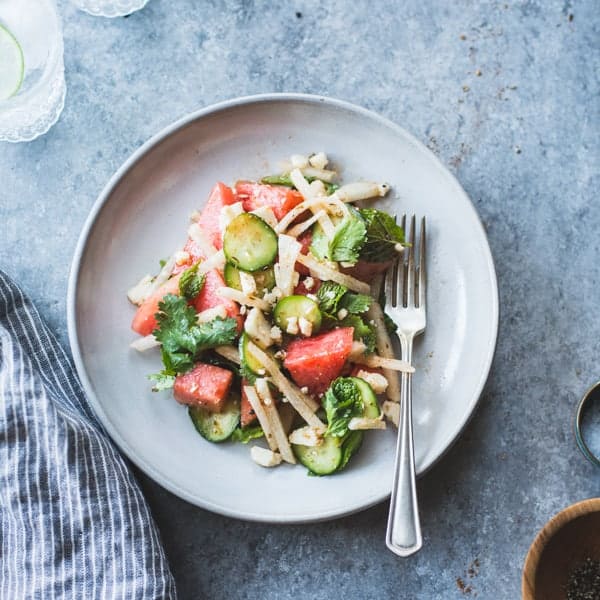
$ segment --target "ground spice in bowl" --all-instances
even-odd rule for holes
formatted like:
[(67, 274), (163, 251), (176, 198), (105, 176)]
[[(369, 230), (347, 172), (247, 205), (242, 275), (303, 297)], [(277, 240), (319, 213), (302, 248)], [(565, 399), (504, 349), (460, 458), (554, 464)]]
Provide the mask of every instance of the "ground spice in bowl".
[(566, 588), (567, 600), (600, 600), (600, 560), (594, 560), (587, 558), (576, 566), (571, 572), (569, 576)]

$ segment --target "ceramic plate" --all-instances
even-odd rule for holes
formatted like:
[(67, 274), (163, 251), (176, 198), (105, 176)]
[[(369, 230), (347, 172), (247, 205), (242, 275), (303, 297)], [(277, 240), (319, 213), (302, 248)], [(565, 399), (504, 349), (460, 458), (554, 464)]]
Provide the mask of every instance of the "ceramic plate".
[(417, 472), (423, 473), (451, 446), (474, 411), (489, 371), (495, 346), (498, 317), (497, 281), (487, 239), (475, 210), (462, 188), (431, 152), (400, 127), (360, 107), (321, 97), (285, 94), (250, 97), (224, 102), (183, 118), (148, 141), (114, 175), (95, 204), (79, 240), (70, 277), (68, 297), (69, 337), (78, 371), (95, 412), (121, 450), (148, 475), (175, 494), (206, 509), (238, 518), (274, 522), (305, 522), (335, 517), (368, 507), (387, 498), (391, 489), (395, 431), (370, 432), (362, 449), (348, 469), (329, 478), (308, 477), (303, 466), (265, 469), (253, 464), (245, 444), (209, 444), (196, 433), (184, 409), (168, 393), (152, 394), (146, 375), (161, 368), (158, 352), (139, 354), (128, 347), (135, 337), (129, 326), (134, 312), (125, 291), (144, 274), (157, 272), (158, 262), (184, 243), (189, 214), (202, 206), (215, 180), (255, 179), (277, 170), (278, 161), (294, 153), (326, 152), (340, 169), (344, 182), (361, 178), (391, 183), (393, 193), (377, 205), (394, 213), (414, 213), (428, 218), (428, 328), (415, 347), (414, 411)]

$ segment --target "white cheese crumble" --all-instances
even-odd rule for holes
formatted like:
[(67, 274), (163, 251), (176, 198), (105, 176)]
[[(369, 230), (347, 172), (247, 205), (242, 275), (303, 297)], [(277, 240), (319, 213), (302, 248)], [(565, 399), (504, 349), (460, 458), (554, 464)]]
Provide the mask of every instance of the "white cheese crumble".
[(293, 154), (290, 158), (290, 162), (293, 167), (302, 169), (309, 166), (309, 160), (306, 156), (298, 154)]
[(387, 389), (388, 385), (388, 381), (386, 377), (379, 373), (374, 373), (369, 371), (361, 370), (355, 375), (368, 383), (376, 394), (380, 394), (384, 393)]
[(343, 308), (338, 311), (337, 316), (339, 320), (343, 320), (348, 314), (348, 310), (344, 308)]
[(294, 316), (287, 318), (287, 323), (286, 332), (293, 335), (297, 335), (299, 331), (298, 324), (298, 318)]
[(256, 285), (256, 281), (252, 275), (243, 271), (239, 271), (240, 283), (243, 293), (248, 296), (251, 296), (256, 293), (257, 289)]
[(312, 334), (312, 330), (313, 326), (311, 322), (303, 317), (298, 318), (298, 326), (301, 333), (303, 335), (306, 337), (310, 337)]
[(243, 206), (242, 202), (238, 202), (233, 204), (223, 206), (220, 211), (219, 216), (219, 228), (223, 233), (229, 224), (235, 217), (244, 212)]
[(304, 279), (304, 286), (307, 290), (311, 290), (314, 286), (315, 282), (313, 277), (312, 277), (309, 276)]
[(176, 266), (180, 266), (183, 264), (188, 263), (190, 259), (190, 255), (187, 251), (181, 250), (176, 252), (174, 256)]
[(263, 448), (259, 446), (253, 446), (250, 451), (251, 457), (254, 462), (259, 465), (265, 467), (273, 467), (278, 465), (282, 462), (282, 458), (280, 454), (271, 450)]
[(323, 152), (319, 152), (314, 154), (309, 157), (309, 162), (311, 166), (317, 169), (325, 169), (329, 163), (327, 155)]

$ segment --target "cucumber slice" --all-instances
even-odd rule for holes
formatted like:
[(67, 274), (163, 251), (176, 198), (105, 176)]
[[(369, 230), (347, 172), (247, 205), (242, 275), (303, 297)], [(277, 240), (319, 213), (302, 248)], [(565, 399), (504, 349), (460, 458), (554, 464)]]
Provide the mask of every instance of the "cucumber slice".
[(293, 318), (299, 319), (304, 318), (312, 324), (311, 336), (318, 332), (321, 326), (322, 318), (318, 303), (306, 296), (298, 295), (292, 295), (279, 300), (274, 310), (273, 314), (275, 322), (283, 331), (287, 331), (288, 325), (288, 319)]
[(238, 394), (232, 394), (226, 403), (222, 412), (218, 413), (208, 411), (199, 407), (190, 407), (188, 413), (197, 431), (207, 440), (213, 442), (222, 442), (228, 439), (239, 425), (240, 419), (240, 400)]
[[(253, 276), (256, 282), (257, 292), (261, 295), (266, 290), (271, 291), (276, 284), (273, 266), (266, 269), (252, 273)], [(234, 265), (227, 263), (224, 269), (224, 278), (227, 286), (241, 291), (242, 289), (240, 281), (240, 270), (235, 267)]]
[(244, 271), (252, 272), (260, 270), (272, 264), (275, 260), (278, 249), (278, 238), (274, 230), (262, 219), (256, 215), (249, 213), (243, 213), (234, 218), (226, 228), (223, 239), (223, 249), (228, 262), (234, 266)]
[(336, 471), (340, 466), (343, 460), (342, 441), (339, 437), (326, 436), (320, 445), (311, 447), (299, 445), (292, 445), (292, 449), (297, 459), (315, 475), (327, 475)]
[[(240, 358), (247, 368), (255, 375), (259, 377), (264, 376), (264, 372), (261, 376), (260, 371), (264, 371), (264, 366), (252, 354), (247, 351), (247, 345), (251, 340), (247, 333), (244, 331), (240, 337), (239, 348)], [(269, 349), (264, 351), (272, 357), (273, 353)]]
[(24, 72), (24, 58), (21, 46), (15, 37), (10, 31), (0, 24), (0, 100), (5, 100), (16, 94), (20, 88), (23, 80)]
[(369, 384), (364, 380), (358, 377), (352, 377), (352, 379), (360, 391), (364, 407), (363, 417), (374, 419), (380, 417), (380, 408), (375, 393)]

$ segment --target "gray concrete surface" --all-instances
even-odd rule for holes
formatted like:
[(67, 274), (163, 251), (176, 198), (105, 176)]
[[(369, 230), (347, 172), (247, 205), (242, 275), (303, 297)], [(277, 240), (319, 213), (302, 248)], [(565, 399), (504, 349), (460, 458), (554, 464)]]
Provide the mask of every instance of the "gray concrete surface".
[(141, 476), (162, 534), (182, 598), (328, 599), (333, 598), (513, 599), (519, 597), (522, 562), (535, 533), (552, 514), (574, 501), (600, 494), (600, 474), (578, 453), (571, 430), (575, 400), (599, 376), (600, 165), (600, 13), (597, 1), (444, 2), (360, 0), (353, 1), (151, 0), (143, 11), (114, 21), (90, 17), (62, 1), (68, 95), (62, 119), (46, 136), (25, 145), (0, 145), (0, 266), (19, 281), (66, 344), (65, 295), (69, 265), (79, 231), (98, 192), (119, 164), (150, 135), (184, 113), (229, 97), (268, 91), (302, 91), (334, 96), (372, 108), (404, 126), (432, 148), (460, 179), (485, 223), (496, 260), (501, 298), (500, 336), (493, 370), (478, 411), (457, 445), (419, 484), (425, 549), (412, 559), (397, 559), (384, 548), (385, 504), (335, 522), (305, 526), (274, 526), (237, 522), (190, 506)]

